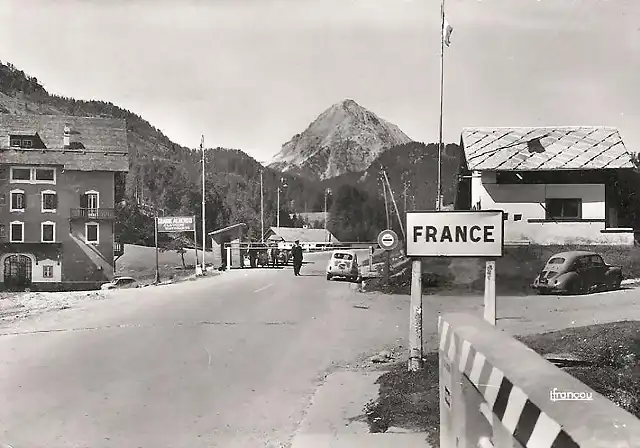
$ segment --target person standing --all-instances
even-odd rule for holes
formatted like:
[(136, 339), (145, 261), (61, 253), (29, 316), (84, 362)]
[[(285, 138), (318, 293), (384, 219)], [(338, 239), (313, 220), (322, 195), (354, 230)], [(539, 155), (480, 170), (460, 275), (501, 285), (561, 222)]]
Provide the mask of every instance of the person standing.
[(294, 275), (299, 277), (303, 259), (303, 250), (297, 239), (291, 251), (293, 260)]

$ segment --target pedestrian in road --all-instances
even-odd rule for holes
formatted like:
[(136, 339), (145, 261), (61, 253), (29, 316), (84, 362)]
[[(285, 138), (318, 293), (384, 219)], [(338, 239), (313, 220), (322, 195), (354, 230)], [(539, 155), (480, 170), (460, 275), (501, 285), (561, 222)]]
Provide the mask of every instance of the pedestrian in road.
[(299, 276), (303, 260), (303, 250), (298, 241), (297, 239), (291, 251), (293, 260), (294, 274), (295, 276)]

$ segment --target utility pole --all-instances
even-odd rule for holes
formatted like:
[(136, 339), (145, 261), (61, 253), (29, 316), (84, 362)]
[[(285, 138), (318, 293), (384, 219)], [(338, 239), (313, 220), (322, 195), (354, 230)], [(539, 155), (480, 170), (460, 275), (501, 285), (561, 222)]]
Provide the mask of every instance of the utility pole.
[(287, 187), (287, 185), (284, 178), (280, 178), (280, 180), (278, 184), (277, 193), (277, 226), (279, 229), (280, 225), (280, 198), (281, 186), (283, 187)]
[(404, 230), (404, 226), (402, 222), (392, 189), (387, 175), (385, 170), (383, 170), (384, 179), (386, 180), (387, 185), (389, 189), (391, 199), (395, 210), (404, 239), (406, 240), (406, 235)]
[(388, 205), (387, 198), (386, 189), (386, 185), (384, 179), (382, 181), (384, 199), (385, 205), (385, 209), (387, 225), (387, 229), (390, 229), (390, 221)]
[(332, 194), (331, 193), (331, 189), (329, 188), (328, 187), (325, 191), (324, 204), (324, 228), (325, 232), (327, 229), (327, 201), (328, 195)]
[(202, 154), (202, 240), (202, 275), (204, 275), (206, 267), (205, 261), (206, 245), (206, 210), (205, 203), (206, 205), (205, 186), (205, 159), (204, 138), (204, 134), (201, 137), (200, 149)]
[(404, 203), (404, 207), (403, 209), (406, 214), (407, 210), (407, 187), (409, 182), (405, 180), (403, 186), (404, 184), (403, 197)]
[(261, 242), (264, 242), (264, 202), (263, 181), (263, 171), (261, 168), (260, 173), (260, 183), (261, 205)]

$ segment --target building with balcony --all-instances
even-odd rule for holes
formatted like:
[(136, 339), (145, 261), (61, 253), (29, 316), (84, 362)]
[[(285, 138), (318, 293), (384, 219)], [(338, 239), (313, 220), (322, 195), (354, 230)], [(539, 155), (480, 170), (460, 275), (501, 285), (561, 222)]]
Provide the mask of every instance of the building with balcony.
[(90, 289), (114, 278), (114, 256), (121, 247), (114, 232), (117, 176), (124, 176), (128, 169), (128, 150), (125, 120), (114, 119), (62, 116), (0, 114), (0, 290), (37, 290)]

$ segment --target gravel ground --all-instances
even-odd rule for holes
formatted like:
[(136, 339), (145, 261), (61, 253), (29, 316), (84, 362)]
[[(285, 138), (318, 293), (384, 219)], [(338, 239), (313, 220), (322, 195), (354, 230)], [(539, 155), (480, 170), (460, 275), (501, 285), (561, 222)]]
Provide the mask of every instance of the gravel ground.
[(9, 321), (22, 319), (45, 312), (67, 309), (71, 308), (82, 302), (90, 300), (101, 300), (107, 298), (106, 294), (102, 291), (74, 291), (72, 292), (28, 292), (0, 293), (0, 321)]

